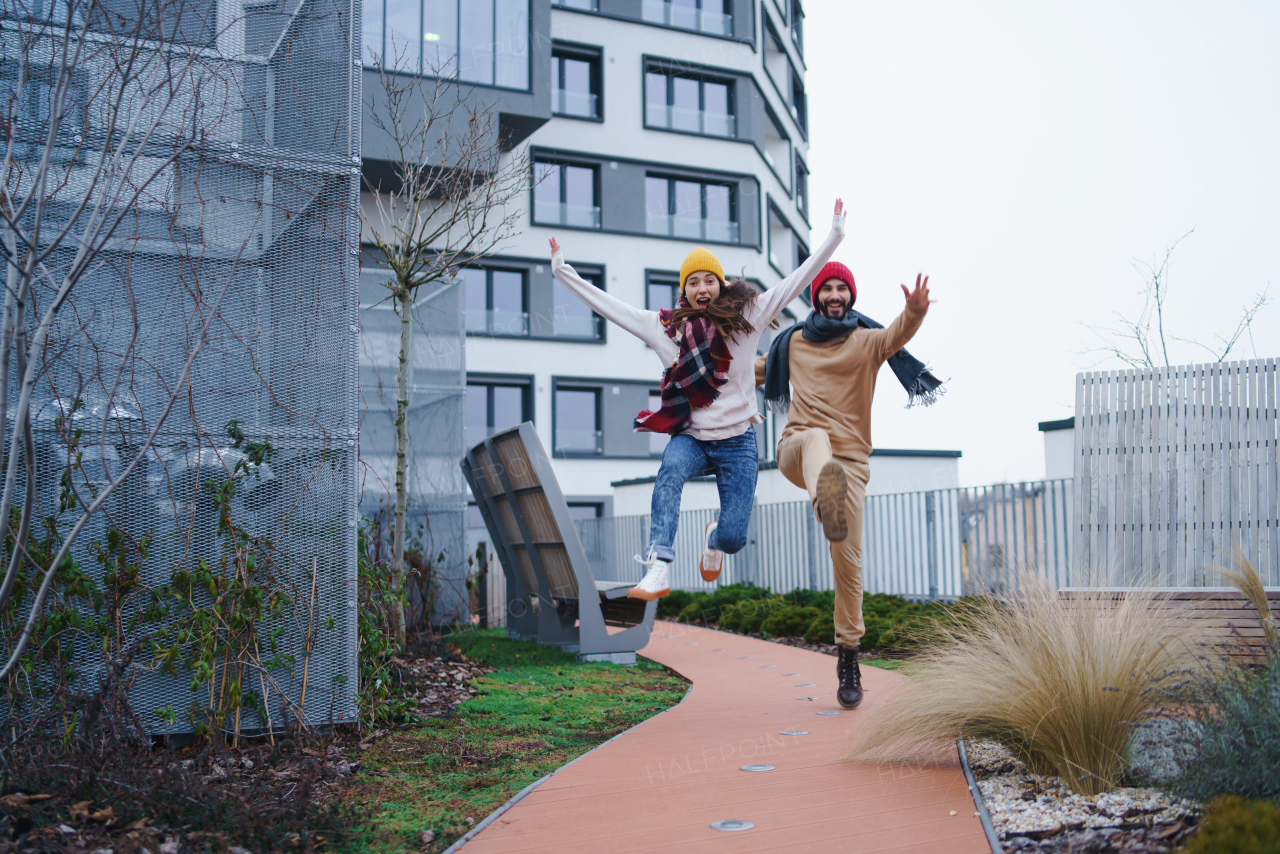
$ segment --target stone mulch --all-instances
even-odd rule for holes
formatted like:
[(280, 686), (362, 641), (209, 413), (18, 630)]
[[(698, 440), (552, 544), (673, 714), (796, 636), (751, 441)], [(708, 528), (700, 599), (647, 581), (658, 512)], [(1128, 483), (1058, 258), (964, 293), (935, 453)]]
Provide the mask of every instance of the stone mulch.
[(1033, 774), (1001, 745), (991, 741), (966, 740), (966, 752), (985, 805), (1006, 852), (1071, 852), (1075, 854), (1165, 854), (1177, 848), (1195, 829), (1200, 819), (1200, 806), (1148, 787), (1123, 787), (1093, 797), (1072, 793), (1058, 777), (1043, 777)]

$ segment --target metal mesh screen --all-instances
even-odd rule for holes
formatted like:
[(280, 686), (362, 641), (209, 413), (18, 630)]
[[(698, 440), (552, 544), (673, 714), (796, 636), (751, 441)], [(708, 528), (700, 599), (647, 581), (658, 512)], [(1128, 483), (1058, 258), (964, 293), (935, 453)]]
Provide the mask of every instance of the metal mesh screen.
[[(427, 619), (437, 623), (467, 620), (465, 498), (460, 460), (464, 454), (465, 378), (464, 286), (460, 279), (421, 286), (412, 311), (409, 367), (408, 462), (409, 509), (406, 542), (419, 545), (430, 567), (430, 578), (409, 584), (409, 622)], [(367, 262), (361, 276), (361, 339), (360, 358), (362, 511), (369, 516), (394, 506), (396, 448), (395, 421), (401, 321), (386, 293), (389, 272)]]
[[(64, 184), (49, 197), (61, 220), (75, 222), (77, 201), (89, 200), (88, 212), (128, 213), (69, 295), (50, 331), (32, 403), (40, 512), (69, 527), (81, 508), (58, 509), (70, 488), (83, 504), (155, 434), (150, 450), (79, 535), (71, 558), (100, 585), (111, 529), (149, 547), (139, 559), (139, 599), (185, 573), (257, 580), (274, 600), (248, 643), (261, 667), (242, 673), (244, 691), (258, 691), (275, 727), (300, 715), (314, 724), (356, 717), (356, 542), (358, 507), (359, 38), (353, 29), (360, 5), (352, 0), (279, 0), (275, 3), (189, 2), (75, 4), (2, 1), (5, 79), (17, 172), (6, 177), (9, 192), (20, 191), (45, 154), (49, 93), (30, 69), (50, 66), (66, 33), (47, 21), (91, 22), (74, 74), (73, 104), (52, 149)], [(131, 699), (144, 725), (156, 732), (190, 730), (185, 710), (217, 702), (193, 691), (192, 674), (138, 658), (129, 674)], [(26, 325), (33, 330), (77, 260), (73, 239), (34, 281)], [(122, 167), (108, 158), (106, 178), (91, 182), (100, 154), (129, 148), (121, 127), (148, 124), (157, 128)], [(83, 680), (95, 679), (93, 637), (85, 631), (75, 642)], [(217, 585), (193, 585), (192, 607), (210, 606)], [(266, 716), (245, 708), (238, 724), (244, 731), (266, 727)], [(122, 58), (146, 65), (136, 84), (123, 84)], [(235, 486), (223, 518), (215, 496), (230, 480)], [(245, 443), (264, 443), (274, 450), (255, 463)], [(145, 87), (162, 79), (169, 89), (162, 104)], [(164, 723), (155, 711), (169, 705), (180, 713), (176, 723)], [(191, 362), (188, 387), (183, 372), (204, 330), (208, 341)], [(8, 397), (11, 422), (19, 390), (14, 372)], [(227, 519), (252, 545), (237, 549)], [(117, 637), (126, 645), (134, 637), (124, 620)], [(130, 182), (147, 184), (139, 196)]]

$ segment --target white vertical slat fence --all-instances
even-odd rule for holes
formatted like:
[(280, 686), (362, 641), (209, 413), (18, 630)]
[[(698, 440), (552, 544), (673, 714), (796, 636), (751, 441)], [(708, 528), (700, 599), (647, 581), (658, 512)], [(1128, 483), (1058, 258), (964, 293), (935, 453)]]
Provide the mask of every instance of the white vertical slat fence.
[(1277, 359), (1266, 359), (1139, 370), (1082, 373), (1077, 376), (1076, 400), (1074, 557), (1094, 577), (1125, 584), (1147, 582), (1167, 587), (1213, 586), (1222, 582), (1207, 567), (1229, 563), (1236, 548), (1253, 561), (1267, 585), (1280, 584), (1280, 464), (1278, 460)]

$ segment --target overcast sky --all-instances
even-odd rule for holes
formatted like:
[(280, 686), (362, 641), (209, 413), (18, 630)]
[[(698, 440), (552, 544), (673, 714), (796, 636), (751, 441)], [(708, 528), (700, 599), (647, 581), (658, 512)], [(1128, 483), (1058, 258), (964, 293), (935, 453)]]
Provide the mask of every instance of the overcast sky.
[[(887, 368), (880, 374), (873, 428), (876, 447), (960, 449), (962, 485), (1041, 478), (1045, 469), (1038, 422), (1072, 416), (1077, 371), (1123, 366), (1087, 350), (1099, 341), (1083, 324), (1111, 325), (1115, 310), (1135, 318), (1142, 308), (1140, 262), (1149, 262), (1189, 231), (1172, 256), (1167, 326), (1174, 335), (1211, 341), (1234, 328), (1243, 305), (1269, 286), (1272, 300), (1230, 358), (1280, 357), (1280, 50), (1280, 2), (1081, 1), (1048, 3), (935, 0), (805, 0), (813, 211), (827, 212), (837, 194), (850, 206), (849, 237), (835, 256), (853, 268), (859, 289), (857, 308), (885, 323), (902, 309), (900, 284), (925, 271), (937, 301), (910, 349), (948, 380), (948, 394), (931, 409), (904, 410), (905, 394)], [(1205, 360), (1203, 351), (1177, 344), (1170, 353), (1173, 364)], [(815, 240), (826, 234), (827, 214), (814, 214)]]

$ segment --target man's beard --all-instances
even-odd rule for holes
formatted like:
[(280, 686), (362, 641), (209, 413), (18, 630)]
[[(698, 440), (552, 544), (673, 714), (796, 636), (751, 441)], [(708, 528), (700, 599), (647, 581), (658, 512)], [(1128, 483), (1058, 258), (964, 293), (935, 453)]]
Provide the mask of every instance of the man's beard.
[[(842, 319), (848, 312), (848, 303), (842, 300), (837, 302), (840, 307), (840, 314), (833, 319)], [(825, 317), (832, 318), (831, 310), (827, 303), (823, 302), (821, 309), (821, 314)]]

